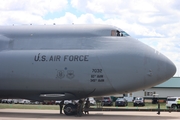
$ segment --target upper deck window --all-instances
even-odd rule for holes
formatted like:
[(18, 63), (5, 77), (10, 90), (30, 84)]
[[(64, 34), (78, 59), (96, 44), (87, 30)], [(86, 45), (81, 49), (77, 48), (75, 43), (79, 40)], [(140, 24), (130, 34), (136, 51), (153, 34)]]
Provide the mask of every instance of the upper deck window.
[(125, 32), (126, 31), (113, 30), (111, 32), (111, 36), (116, 36), (125, 37), (130, 35)]

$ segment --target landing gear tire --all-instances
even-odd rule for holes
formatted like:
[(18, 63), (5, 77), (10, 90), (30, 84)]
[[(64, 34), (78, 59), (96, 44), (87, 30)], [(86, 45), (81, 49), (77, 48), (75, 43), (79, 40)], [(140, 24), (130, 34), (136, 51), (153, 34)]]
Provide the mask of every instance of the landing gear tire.
[(171, 108), (176, 109), (177, 107), (174, 103), (171, 107)]
[(76, 115), (77, 113), (77, 106), (73, 104), (69, 104), (65, 105), (64, 109), (64, 113), (69, 116), (70, 115)]

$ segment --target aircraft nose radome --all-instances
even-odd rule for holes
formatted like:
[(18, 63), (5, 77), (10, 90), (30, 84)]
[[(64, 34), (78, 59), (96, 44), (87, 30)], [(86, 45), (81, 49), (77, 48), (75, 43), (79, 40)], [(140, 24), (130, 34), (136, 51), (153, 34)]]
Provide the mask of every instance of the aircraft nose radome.
[(165, 74), (167, 79), (171, 78), (176, 72), (176, 68), (173, 62), (171, 61), (167, 58), (166, 61), (166, 73)]
[(173, 76), (176, 72), (176, 68), (173, 62), (163, 55), (161, 53), (160, 55), (156, 55), (158, 56), (156, 57), (158, 62), (157, 61), (158, 65), (157, 63), (157, 68), (158, 72), (157, 70), (157, 76), (160, 76), (158, 77), (159, 79), (158, 80), (162, 82), (164, 82), (166, 80), (170, 79), (172, 76), (173, 78)]

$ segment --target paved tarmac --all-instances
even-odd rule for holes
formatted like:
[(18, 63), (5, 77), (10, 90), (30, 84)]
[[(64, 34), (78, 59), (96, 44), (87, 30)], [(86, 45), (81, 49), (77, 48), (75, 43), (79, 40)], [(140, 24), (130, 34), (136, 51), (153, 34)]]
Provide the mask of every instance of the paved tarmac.
[(90, 114), (88, 115), (84, 115), (81, 117), (72, 116), (60, 115), (58, 110), (42, 110), (18, 109), (0, 109), (0, 120), (57, 120), (61, 119), (66, 120), (80, 120), (78, 119), (85, 120), (180, 120), (180, 112), (170, 112), (172, 113), (166, 112), (161, 112), (160, 116), (159, 114), (158, 116), (157, 112), (150, 112), (134, 111), (130, 112), (132, 111), (90, 111)]

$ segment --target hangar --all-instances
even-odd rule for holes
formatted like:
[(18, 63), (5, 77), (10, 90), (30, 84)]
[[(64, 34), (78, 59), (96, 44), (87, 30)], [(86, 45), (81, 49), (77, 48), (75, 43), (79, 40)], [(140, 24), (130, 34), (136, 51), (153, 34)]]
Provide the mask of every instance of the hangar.
[[(180, 95), (180, 77), (173, 77), (167, 81), (163, 83), (158, 85), (151, 88), (140, 91), (135, 92), (126, 94), (124, 94), (124, 97), (130, 101), (135, 97), (143, 97), (147, 99), (152, 99), (153, 97), (157, 97), (161, 99), (166, 99), (166, 98), (171, 96), (175, 96), (179, 97)], [(153, 95), (157, 94), (156, 95), (156, 96)]]

